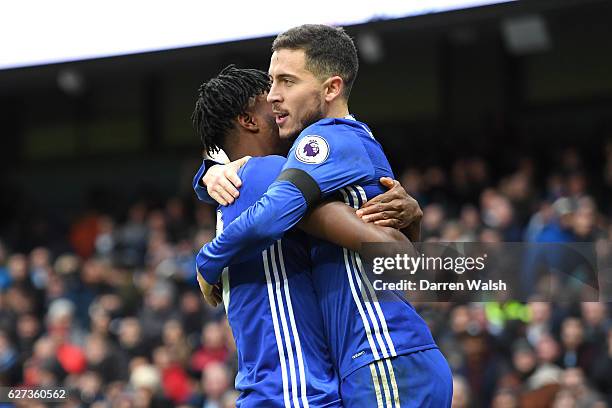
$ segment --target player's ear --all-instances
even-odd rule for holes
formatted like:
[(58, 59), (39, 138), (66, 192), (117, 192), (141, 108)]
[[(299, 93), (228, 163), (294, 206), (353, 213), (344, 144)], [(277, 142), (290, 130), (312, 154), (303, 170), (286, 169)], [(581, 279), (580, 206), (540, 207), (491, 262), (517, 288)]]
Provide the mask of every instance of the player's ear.
[(252, 132), (255, 132), (259, 130), (259, 125), (258, 127), (257, 121), (254, 115), (253, 115), (249, 112), (245, 112), (238, 115), (237, 120), (238, 124), (243, 128)]
[(326, 102), (330, 102), (337, 98), (341, 96), (342, 90), (344, 85), (341, 76), (334, 76), (329, 78), (325, 82), (325, 98)]

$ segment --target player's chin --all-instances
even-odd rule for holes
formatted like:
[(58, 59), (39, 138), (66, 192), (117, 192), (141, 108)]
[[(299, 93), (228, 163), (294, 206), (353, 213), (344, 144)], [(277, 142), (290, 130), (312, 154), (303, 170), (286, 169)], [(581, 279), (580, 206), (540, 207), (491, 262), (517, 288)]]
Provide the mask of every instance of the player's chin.
[(282, 139), (291, 139), (298, 135), (295, 134), (300, 132), (296, 132), (296, 130), (288, 127), (289, 126), (284, 126), (283, 128), (279, 128), (279, 137)]

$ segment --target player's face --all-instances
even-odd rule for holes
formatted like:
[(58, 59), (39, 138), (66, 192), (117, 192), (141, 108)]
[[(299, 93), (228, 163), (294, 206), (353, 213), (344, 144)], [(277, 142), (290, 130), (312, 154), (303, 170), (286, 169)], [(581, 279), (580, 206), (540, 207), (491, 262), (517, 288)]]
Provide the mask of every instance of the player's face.
[(295, 50), (281, 49), (273, 53), (269, 69), (272, 85), (267, 99), (272, 105), (281, 138), (290, 139), (296, 138), (304, 128), (324, 117), (325, 101), (324, 96), (325, 88), (322, 81), (305, 68), (305, 54), (303, 50)]
[(285, 140), (281, 140), (279, 137), (279, 129), (275, 122), (276, 115), (273, 112), (272, 105), (266, 101), (267, 94), (264, 94), (257, 97), (254, 105), (251, 109), (251, 113), (255, 116), (260, 132), (260, 136), (264, 139), (266, 144), (272, 148), (271, 151), (273, 154), (286, 155), (291, 145)]
[(275, 115), (273, 112), (272, 105), (266, 101), (267, 93), (257, 96), (251, 113), (256, 116), (258, 125), (262, 134), (267, 138), (274, 139), (278, 139), (278, 127), (275, 122)]

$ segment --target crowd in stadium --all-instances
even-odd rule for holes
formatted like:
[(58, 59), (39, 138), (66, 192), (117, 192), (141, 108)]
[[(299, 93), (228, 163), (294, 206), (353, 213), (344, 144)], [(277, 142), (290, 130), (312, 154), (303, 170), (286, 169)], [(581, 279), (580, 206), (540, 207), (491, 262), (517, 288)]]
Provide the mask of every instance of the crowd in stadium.
[[(78, 406), (78, 400), (93, 407), (171, 407), (233, 408), (238, 394), (232, 386), (236, 370), (236, 348), (222, 307), (213, 310), (203, 302), (195, 280), (194, 253), (214, 235), (214, 209), (207, 205), (194, 203), (194, 197), (174, 198), (159, 206), (144, 200), (133, 203), (124, 215), (90, 210), (73, 219), (67, 234), (57, 234), (50, 226), (32, 242), (16, 241), (9, 231), (36, 229), (29, 224), (5, 228), (0, 247), (0, 386), (59, 386), (67, 388), (75, 402), (66, 401), (66, 406)], [(554, 303), (535, 300), (508, 304), (435, 302), (415, 305), (429, 324), (454, 373), (453, 407), (612, 407), (612, 311), (609, 303), (584, 302)], [(427, 241), (538, 242), (595, 242), (601, 263), (612, 260), (610, 197), (600, 193), (612, 190), (612, 142), (602, 147), (607, 158), (596, 174), (584, 170), (584, 160), (576, 148), (559, 155), (557, 166), (541, 174), (532, 160), (518, 160), (515, 171), (493, 178), (483, 157), (458, 159), (446, 167), (405, 168), (399, 180), (423, 207), (422, 238)]]

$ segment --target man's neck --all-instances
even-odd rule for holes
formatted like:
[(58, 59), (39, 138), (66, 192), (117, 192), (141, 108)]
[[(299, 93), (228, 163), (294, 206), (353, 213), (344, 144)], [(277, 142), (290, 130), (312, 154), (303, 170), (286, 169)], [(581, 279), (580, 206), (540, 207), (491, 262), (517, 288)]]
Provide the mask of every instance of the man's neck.
[(349, 113), (348, 105), (345, 103), (339, 103), (332, 106), (330, 106), (330, 108), (326, 116), (328, 118), (343, 118), (350, 114)]

